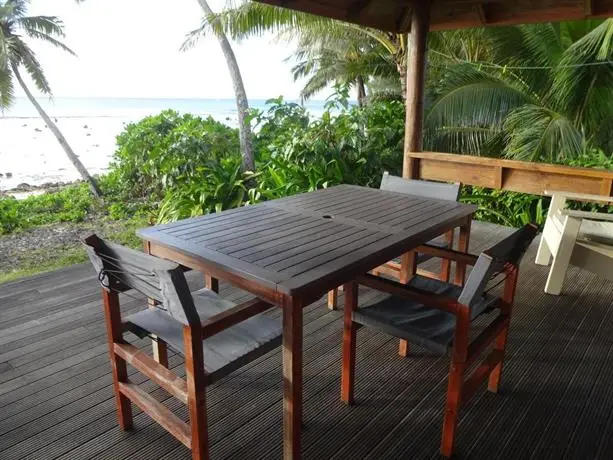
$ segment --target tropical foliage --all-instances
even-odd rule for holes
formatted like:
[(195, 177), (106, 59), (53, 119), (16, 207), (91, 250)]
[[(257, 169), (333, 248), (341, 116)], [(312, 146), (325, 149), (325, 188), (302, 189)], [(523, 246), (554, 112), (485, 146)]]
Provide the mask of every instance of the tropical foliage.
[[(430, 34), (428, 88), (425, 144), (428, 149), (480, 155), (499, 156), (523, 160), (555, 162), (574, 158), (590, 147), (613, 151), (613, 93), (610, 89), (613, 82), (613, 20), (530, 25), (504, 28), (488, 28), (437, 33)], [(406, 36), (394, 34), (252, 2), (244, 2), (215, 16), (218, 31), (223, 31), (238, 39), (271, 31), (275, 32), (282, 38), (297, 37), (299, 46), (295, 58), (299, 61), (294, 70), (294, 77), (308, 77), (302, 95), (308, 97), (336, 81), (358, 87), (358, 101), (365, 99), (364, 87), (385, 92), (396, 85), (385, 86), (391, 81), (399, 82), (404, 95)]]
[(485, 49), (482, 53), (485, 57), (468, 55), (463, 49), (447, 50), (442, 62), (446, 67), (436, 73), (438, 78), (431, 87), (433, 103), (428, 108), (426, 119), (427, 147), (436, 150), (505, 157), (522, 160), (554, 162), (568, 160), (578, 156), (589, 147), (612, 151), (613, 93), (610, 89), (613, 81), (613, 20), (517, 26), (519, 27), (481, 29), (478, 33)]

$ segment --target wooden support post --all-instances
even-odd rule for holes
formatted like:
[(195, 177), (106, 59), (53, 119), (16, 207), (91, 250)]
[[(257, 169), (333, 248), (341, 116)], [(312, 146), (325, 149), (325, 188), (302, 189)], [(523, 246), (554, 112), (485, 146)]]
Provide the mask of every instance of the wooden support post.
[(406, 104), (405, 136), (403, 170), (403, 177), (414, 179), (419, 177), (419, 169), (418, 160), (410, 157), (410, 152), (418, 152), (422, 150), (423, 138), (424, 98), (427, 40), (430, 16), (430, 1), (417, 1), (412, 3), (411, 31), (408, 35), (407, 46)]

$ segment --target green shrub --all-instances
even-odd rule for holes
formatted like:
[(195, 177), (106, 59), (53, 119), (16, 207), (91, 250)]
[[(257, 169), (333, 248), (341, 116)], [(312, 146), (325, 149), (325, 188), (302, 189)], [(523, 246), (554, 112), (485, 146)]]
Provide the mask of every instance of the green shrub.
[(118, 149), (115, 154), (112, 172), (118, 191), (131, 200), (144, 199), (154, 203), (163, 198), (167, 188), (176, 188), (186, 183), (200, 179), (204, 170), (208, 168), (214, 168), (221, 158), (240, 155), (238, 131), (216, 121), (210, 117), (204, 118), (188, 114), (183, 115), (171, 110), (167, 110), (155, 116), (149, 116), (136, 123), (129, 124), (117, 138)]
[(66, 187), (56, 192), (49, 192), (38, 195), (33, 195), (21, 200), (8, 197), (0, 198), (0, 233), (4, 234), (19, 230), (41, 225), (62, 222), (81, 222), (94, 212), (98, 205), (90, 193), (86, 184), (81, 183)]

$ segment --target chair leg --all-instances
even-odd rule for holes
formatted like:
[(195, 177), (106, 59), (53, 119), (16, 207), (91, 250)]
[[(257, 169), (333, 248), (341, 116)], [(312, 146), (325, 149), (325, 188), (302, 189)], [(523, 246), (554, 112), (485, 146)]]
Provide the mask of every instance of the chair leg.
[(400, 339), (399, 342), (399, 350), (398, 352), (399, 356), (403, 357), (407, 357), (409, 352), (409, 343), (408, 341), (404, 339)]
[[(445, 282), (449, 282), (451, 269), (451, 261), (447, 259), (442, 259), (441, 263), (440, 280)], [(454, 230), (451, 230), (445, 233), (445, 239), (449, 247), (449, 249), (453, 249), (454, 234)]]
[(185, 368), (188, 393), (188, 404), (191, 432), (191, 438), (192, 460), (209, 460), (209, 455), (206, 404), (206, 375), (204, 369), (202, 343), (202, 337), (199, 328), (191, 328), (185, 325), (184, 332)]
[(500, 385), (502, 375), (504, 356), (506, 348), (509, 327), (508, 323), (504, 330), (500, 332), (500, 333), (495, 340), (493, 350), (500, 352), (501, 358), (500, 362), (496, 365), (490, 374), (488, 382), (488, 391), (494, 393), (498, 393)]
[(114, 390), (117, 408), (118, 420), (121, 429), (128, 430), (132, 428), (133, 424), (132, 406), (130, 400), (119, 391), (119, 382), (127, 382), (128, 380), (126, 361), (118, 356), (114, 351), (114, 343), (122, 341), (122, 332), (119, 303), (117, 292), (109, 292), (103, 289), (103, 303), (105, 314), (108, 344), (112, 370)]
[(353, 321), (352, 316), (353, 311), (357, 308), (358, 298), (358, 285), (354, 282), (344, 285), (344, 293), (345, 299), (344, 308), (343, 349), (342, 364), (341, 387), (341, 400), (349, 405), (353, 403), (355, 368), (357, 330), (356, 325)]
[(441, 446), (440, 450), (442, 455), (449, 457), (453, 454), (454, 443), (457, 426), (457, 420), (462, 400), (462, 390), (468, 354), (470, 318), (470, 310), (466, 307), (460, 310), (456, 317), (456, 327), (452, 357), (448, 381), (448, 387), (445, 408)]
[(547, 243), (543, 234), (540, 241), (535, 260), (535, 263), (539, 265), (545, 265), (543, 266), (549, 265), (552, 255)]
[[(153, 337), (152, 342), (152, 352), (154, 360), (163, 366), (168, 368), (168, 353), (166, 343)], [(144, 243), (144, 251), (147, 255), (151, 253), (150, 242), (146, 241)], [(149, 298), (147, 301), (149, 308), (156, 308), (156, 303), (154, 299)]]
[(575, 245), (577, 236), (581, 225), (581, 220), (567, 217), (565, 221), (560, 242), (557, 252), (554, 256), (553, 260), (544, 290), (547, 294), (560, 295), (562, 287)]
[(329, 309), (332, 310), (336, 310), (337, 306), (338, 296), (338, 289), (336, 288), (328, 292), (327, 299), (327, 304)]
[(552, 253), (546, 240), (549, 238), (558, 238), (558, 231), (554, 222), (557, 213), (565, 207), (566, 196), (554, 195), (551, 201), (547, 216), (539, 244), (535, 261), (536, 264), (541, 265), (547, 265), (551, 262)]
[(443, 456), (448, 457), (452, 456), (454, 445), (455, 435), (457, 427), (457, 420), (461, 402), (461, 393), (465, 368), (465, 363), (456, 362), (452, 362), (449, 376), (446, 402), (440, 451)]

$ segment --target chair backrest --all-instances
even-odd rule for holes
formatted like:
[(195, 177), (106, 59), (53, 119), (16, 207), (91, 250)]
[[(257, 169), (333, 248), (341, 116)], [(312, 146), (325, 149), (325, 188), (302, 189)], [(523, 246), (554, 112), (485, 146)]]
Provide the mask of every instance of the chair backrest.
[(176, 320), (185, 325), (197, 324), (200, 320), (182, 269), (179, 265), (132, 249), (105, 241), (94, 234), (84, 240), (85, 247), (89, 257), (97, 273), (100, 284), (107, 290), (118, 292), (122, 292), (133, 289), (154, 300)]
[[(505, 267), (509, 264), (517, 268), (521, 260), (533, 240), (537, 235), (538, 227), (533, 224), (527, 224), (489, 249), (481, 253), (470, 274), (458, 299), (460, 303), (467, 305), (473, 310), (473, 306), (477, 305), (485, 292), (490, 281), (505, 271)], [(471, 311), (472, 318), (481, 312)]]
[(421, 180), (416, 180), (406, 179), (396, 176), (391, 175), (387, 172), (384, 172), (381, 183), (380, 189), (395, 192), (420, 196), (430, 198), (457, 201), (459, 197), (460, 187), (460, 183), (444, 183)]

